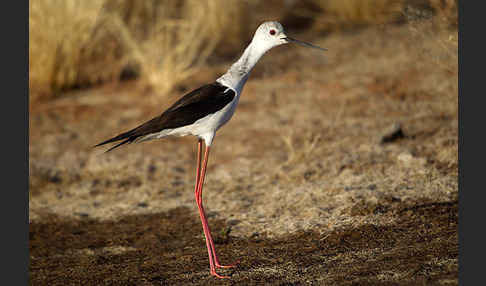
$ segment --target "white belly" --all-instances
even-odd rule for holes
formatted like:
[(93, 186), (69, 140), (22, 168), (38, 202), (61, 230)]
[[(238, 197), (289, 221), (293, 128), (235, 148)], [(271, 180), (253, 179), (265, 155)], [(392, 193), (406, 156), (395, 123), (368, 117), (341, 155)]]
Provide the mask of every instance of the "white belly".
[(210, 114), (196, 121), (192, 124), (185, 126), (172, 129), (165, 129), (160, 132), (147, 135), (142, 138), (140, 138), (135, 142), (140, 142), (148, 140), (157, 139), (162, 138), (169, 135), (178, 136), (194, 135), (205, 140), (207, 145), (212, 143), (213, 138), (216, 131), (217, 130), (231, 119), (236, 109), (236, 107), (239, 101), (239, 94), (237, 94), (233, 100), (227, 105), (222, 109), (212, 114)]

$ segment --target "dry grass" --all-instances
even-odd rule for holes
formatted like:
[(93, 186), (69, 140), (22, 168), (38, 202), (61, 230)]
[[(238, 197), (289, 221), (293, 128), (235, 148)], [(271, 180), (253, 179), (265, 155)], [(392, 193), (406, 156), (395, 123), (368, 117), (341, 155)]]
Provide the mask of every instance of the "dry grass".
[[(40, 95), (53, 96), (62, 90), (86, 86), (102, 82), (117, 81), (124, 78), (139, 77), (141, 85), (157, 88), (157, 94), (163, 94), (193, 74), (206, 64), (209, 56), (215, 54), (234, 57), (241, 49), (241, 44), (247, 42), (254, 28), (262, 21), (288, 14), (299, 14), (312, 20), (315, 29), (329, 31), (358, 26), (388, 23), (404, 17), (415, 18), (426, 17), (427, 11), (435, 11), (438, 21), (449, 26), (457, 26), (457, 0), (331, 0), (286, 1), (284, 5), (277, 1), (253, 1), (221, 0), (202, 1), (192, 0), (176, 1), (94, 0), (90, 1), (68, 0), (30, 1), (29, 20), (29, 68), (30, 78), (29, 85), (32, 99)], [(298, 24), (290, 21), (288, 28)]]
[[(437, 31), (435, 25), (415, 24), (408, 26), (391, 25), (385, 29), (373, 27), (351, 34), (335, 34), (316, 40), (316, 44), (332, 48), (325, 55), (289, 46), (271, 52), (262, 59), (246, 86), (237, 112), (229, 124), (219, 131), (210, 160), (205, 196), (210, 211), (218, 218), (242, 221), (232, 228), (232, 234), (245, 236), (264, 231), (275, 235), (322, 225), (326, 229), (366, 223), (386, 224), (391, 222), (384, 216), (352, 216), (353, 206), (359, 203), (376, 204), (390, 197), (404, 201), (425, 199), (439, 202), (453, 200), (457, 195), (457, 72), (457, 57), (441, 45), (453, 32), (446, 30)], [(84, 98), (94, 103), (87, 105), (83, 98), (65, 98), (63, 106), (52, 108), (50, 113), (34, 112), (31, 116), (30, 154), (32, 198), (30, 202), (31, 219), (44, 209), (65, 216), (78, 211), (103, 220), (134, 212), (157, 212), (186, 204), (193, 209), (193, 193), (195, 149), (194, 138), (175, 138), (129, 146), (103, 156), (86, 147), (148, 119), (158, 111), (151, 105), (145, 105), (127, 96), (131, 90), (112, 90), (108, 89), (86, 90)], [(379, 144), (380, 135), (394, 122), (401, 123), (406, 138), (386, 145)], [(118, 96), (116, 102), (96, 101), (97, 96)], [(150, 202), (149, 207), (136, 208), (138, 202)], [(446, 68), (437, 65), (436, 59), (441, 61)], [(268, 67), (264, 76), (257, 73)]]
[[(425, 54), (427, 59), (437, 65), (438, 68), (446, 70), (452, 74), (457, 75), (458, 73), (458, 30), (453, 30), (445, 32), (442, 30), (443, 34), (447, 33), (447, 35), (438, 39), (433, 45), (428, 47), (420, 46), (417, 47), (417, 52)], [(412, 23), (408, 25), (411, 36), (417, 39), (417, 41), (424, 41), (424, 39), (432, 36), (432, 34), (440, 32), (437, 26), (437, 24), (441, 25), (446, 23), (442, 21), (440, 21), (433, 23), (428, 23), (435, 26), (425, 32), (422, 27), (425, 23)], [(456, 80), (456, 89), (459, 86)]]
[(458, 0), (429, 0), (430, 4), (435, 11), (439, 19), (438, 20), (445, 24), (454, 28), (458, 28)]
[(32, 93), (48, 93), (59, 88), (67, 86), (73, 86), (77, 80), (82, 48), (85, 43), (89, 41), (91, 31), (94, 26), (96, 18), (103, 4), (102, 0), (84, 1), (43, 0), (45, 1), (29, 1), (29, 87)]
[(345, 26), (353, 25), (372, 24), (384, 23), (396, 20), (399, 16), (404, 0), (316, 0), (315, 3), (319, 5), (325, 13), (325, 17), (321, 17), (320, 20), (329, 23), (334, 23), (334, 25)]
[(286, 21), (290, 23), (294, 23), (298, 26), (299, 22), (311, 22), (314, 30), (327, 33), (336, 31), (347, 30), (352, 30), (366, 26), (375, 25), (384, 25), (392, 23), (404, 23), (417, 20), (421, 20), (435, 18), (435, 21), (447, 27), (457, 28), (458, 18), (458, 4), (457, 0), (307, 0), (305, 1), (289, 1), (285, 3), (291, 3), (290, 8), (286, 9), (285, 17), (294, 21)]
[(62, 89), (102, 82), (116, 80), (128, 73), (139, 75), (143, 83), (159, 88), (159, 93), (164, 93), (189, 76), (203, 64), (223, 38), (236, 38), (241, 35), (240, 21), (244, 21), (244, 15), (239, 12), (240, 3), (236, 1), (215, 0), (209, 1), (188, 0), (184, 1), (131, 1), (109, 0), (75, 1), (44, 0), (30, 2), (29, 22), (30, 42), (29, 57), (30, 85), (31, 95), (50, 94)]

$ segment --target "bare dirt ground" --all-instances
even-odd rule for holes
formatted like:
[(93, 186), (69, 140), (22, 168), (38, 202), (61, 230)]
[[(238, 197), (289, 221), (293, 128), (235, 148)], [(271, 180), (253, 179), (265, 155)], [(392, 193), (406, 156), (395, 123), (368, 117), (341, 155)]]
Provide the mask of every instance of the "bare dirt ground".
[(458, 149), (457, 32), (422, 24), (418, 26), (385, 26), (311, 39), (315, 43), (330, 49), (326, 54), (294, 46), (279, 47), (269, 52), (256, 67), (245, 89), (235, 116), (215, 137), (204, 192), (205, 205), (223, 263), (240, 259), (239, 268), (222, 272), (233, 277), (222, 282), (210, 276), (204, 238), (193, 197), (196, 139), (192, 137), (174, 138), (126, 146), (107, 154), (91, 146), (156, 116), (181, 95), (202, 83), (213, 80), (231, 64), (215, 64), (180, 87), (180, 91), (166, 97), (138, 88), (136, 81), (73, 92), (54, 101), (30, 103), (30, 277), (32, 285), (203, 285), (226, 284), (249, 285), (456, 285), (458, 272), (458, 186), (457, 153)]

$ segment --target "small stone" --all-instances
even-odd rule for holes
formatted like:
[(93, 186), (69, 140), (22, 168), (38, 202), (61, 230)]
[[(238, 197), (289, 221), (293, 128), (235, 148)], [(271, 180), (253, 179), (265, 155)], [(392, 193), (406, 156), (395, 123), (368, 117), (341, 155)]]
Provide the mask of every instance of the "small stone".
[(139, 207), (144, 208), (148, 207), (148, 204), (145, 202), (141, 202), (136, 205)]
[(60, 177), (59, 173), (58, 173), (53, 174), (55, 175), (49, 176), (48, 180), (49, 182), (57, 184), (62, 182), (62, 178)]
[(233, 219), (231, 220), (230, 220), (227, 222), (229, 226), (233, 226), (238, 224), (241, 223), (241, 220)]
[(381, 144), (390, 143), (396, 141), (405, 137), (400, 123), (394, 123), (392, 126), (387, 129), (381, 137), (380, 142)]

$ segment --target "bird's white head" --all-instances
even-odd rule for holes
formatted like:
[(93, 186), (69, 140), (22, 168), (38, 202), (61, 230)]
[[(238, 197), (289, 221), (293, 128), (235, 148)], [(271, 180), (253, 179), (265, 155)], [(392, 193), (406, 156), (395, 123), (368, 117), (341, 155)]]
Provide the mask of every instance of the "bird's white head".
[(283, 44), (292, 43), (296, 43), (305, 46), (315, 48), (322, 50), (328, 50), (309, 43), (297, 40), (287, 36), (282, 25), (278, 22), (274, 21), (268, 21), (261, 24), (257, 29), (255, 33), (252, 41), (255, 46), (257, 46), (265, 52), (272, 48)]
[(283, 26), (278, 22), (273, 21), (269, 21), (261, 24), (257, 29), (252, 40), (253, 44), (265, 50), (265, 51), (277, 46), (287, 43), (286, 38), (285, 32)]
[(305, 46), (322, 50), (326, 50), (315, 45), (294, 39), (288, 36), (285, 32), (283, 27), (279, 22), (273, 21), (269, 21), (261, 24), (257, 29), (250, 44), (245, 50), (239, 60), (233, 64), (227, 72), (216, 80), (219, 82), (236, 90), (239, 95), (252, 69), (263, 54), (272, 48), (277, 46), (289, 43), (296, 43)]

